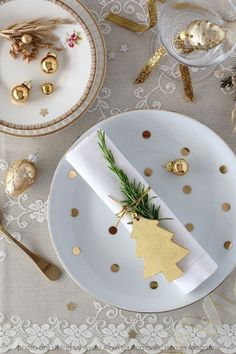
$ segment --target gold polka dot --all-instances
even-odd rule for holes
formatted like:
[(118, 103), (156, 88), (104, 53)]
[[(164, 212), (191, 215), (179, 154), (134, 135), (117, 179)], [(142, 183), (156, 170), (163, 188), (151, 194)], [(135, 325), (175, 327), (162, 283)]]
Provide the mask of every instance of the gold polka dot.
[(150, 168), (145, 168), (144, 171), (145, 176), (149, 177), (152, 176), (153, 172), (154, 171)]
[(226, 174), (228, 171), (228, 167), (224, 165), (220, 166), (219, 170), (222, 174)]
[(109, 233), (112, 235), (115, 235), (117, 232), (117, 228), (115, 226), (111, 226), (109, 229)]
[(231, 209), (231, 205), (228, 203), (226, 202), (222, 204), (222, 210), (226, 212), (227, 212)]
[(224, 244), (224, 248), (228, 250), (232, 249), (233, 245), (232, 242), (228, 241), (227, 240)]
[(72, 217), (76, 217), (80, 214), (79, 213), (78, 209), (74, 208), (72, 208), (71, 211), (71, 215)]
[(70, 170), (68, 173), (68, 177), (73, 180), (74, 179), (77, 177), (77, 172), (74, 170)]
[(183, 149), (182, 147), (181, 154), (184, 156), (188, 156), (190, 153), (190, 149), (186, 147), (184, 147)]
[(120, 267), (118, 264), (112, 264), (111, 269), (111, 271), (115, 273), (119, 271)]
[(156, 281), (152, 281), (152, 283), (151, 281), (149, 285), (151, 289), (157, 289), (158, 287), (158, 283)]
[(143, 132), (142, 135), (144, 139), (147, 139), (151, 137), (151, 132), (147, 130)]
[(73, 247), (72, 251), (73, 255), (77, 256), (80, 255), (81, 251), (80, 247), (76, 246), (74, 247)]
[(186, 184), (183, 188), (183, 192), (186, 194), (190, 194), (192, 191), (192, 190), (191, 186), (187, 185)]
[(186, 229), (190, 232), (192, 232), (194, 228), (194, 225), (190, 223), (187, 223), (185, 226)]

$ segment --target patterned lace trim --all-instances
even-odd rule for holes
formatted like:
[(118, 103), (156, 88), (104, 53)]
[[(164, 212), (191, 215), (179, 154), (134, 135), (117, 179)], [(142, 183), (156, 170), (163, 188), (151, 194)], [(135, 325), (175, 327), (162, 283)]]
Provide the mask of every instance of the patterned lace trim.
[(121, 353), (132, 348), (140, 349), (148, 353), (159, 353), (165, 350), (175, 349), (184, 353), (198, 353), (203, 350), (212, 349), (217, 349), (224, 353), (236, 353), (236, 324), (232, 325), (225, 324), (213, 326), (208, 323), (201, 321), (192, 325), (185, 325), (180, 321), (173, 320), (173, 317), (165, 317), (161, 324), (158, 320), (159, 315), (153, 314), (144, 314), (134, 313), (128, 314), (109, 305), (104, 305), (94, 301), (96, 312), (95, 316), (87, 318), (86, 322), (82, 324), (69, 323), (67, 320), (61, 320), (57, 317), (50, 317), (47, 323), (41, 324), (33, 323), (27, 319), (22, 319), (18, 316), (13, 316), (7, 321), (2, 313), (0, 313), (0, 353), (4, 353), (11, 349), (21, 348), (29, 351), (32, 353), (46, 353), (47, 351), (56, 349), (65, 350), (71, 353), (83, 353), (88, 350), (95, 349), (105, 350), (110, 353)]

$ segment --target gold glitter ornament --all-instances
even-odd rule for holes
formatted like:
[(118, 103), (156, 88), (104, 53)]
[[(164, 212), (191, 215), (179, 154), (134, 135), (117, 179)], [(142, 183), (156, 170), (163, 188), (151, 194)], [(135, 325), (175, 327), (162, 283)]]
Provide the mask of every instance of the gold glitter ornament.
[(177, 263), (190, 253), (189, 251), (172, 241), (173, 233), (159, 226), (159, 221), (147, 219), (139, 216), (137, 217), (133, 217), (133, 228), (131, 238), (136, 240), (136, 257), (144, 258), (144, 280), (160, 273), (163, 273), (167, 280), (170, 282), (178, 278), (183, 275), (183, 271), (177, 266)]
[(14, 102), (21, 103), (22, 103), (28, 100), (30, 94), (31, 86), (31, 81), (28, 82), (26, 81), (19, 85), (17, 85), (12, 89), (11, 94), (14, 101)]
[(57, 57), (56, 53), (52, 52), (49, 52), (46, 57), (43, 58), (41, 62), (41, 68), (43, 71), (44, 72), (48, 74), (51, 74), (56, 72), (58, 68), (58, 64)]
[(19, 160), (15, 161), (8, 170), (5, 179), (5, 189), (6, 193), (10, 196), (17, 196), (21, 194), (29, 187), (35, 182), (36, 176), (37, 173), (35, 164), (32, 157), (28, 159)]
[(217, 46), (223, 42), (225, 38), (225, 30), (218, 25), (207, 20), (195, 20), (190, 23), (185, 31), (181, 33), (180, 38), (185, 41), (186, 45), (192, 48), (200, 50), (206, 50), (211, 49)]
[(168, 172), (172, 172), (174, 174), (178, 176), (182, 176), (186, 174), (189, 170), (189, 166), (188, 162), (184, 159), (176, 159), (176, 160), (168, 162), (165, 167)]
[(41, 85), (42, 94), (43, 92), (45, 95), (49, 95), (54, 91), (54, 87), (52, 83), (45, 83)]

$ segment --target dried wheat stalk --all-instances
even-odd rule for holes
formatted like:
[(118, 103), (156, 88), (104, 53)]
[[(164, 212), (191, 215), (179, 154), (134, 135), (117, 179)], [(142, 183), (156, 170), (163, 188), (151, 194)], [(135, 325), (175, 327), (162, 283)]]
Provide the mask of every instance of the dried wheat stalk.
[[(76, 22), (76, 21), (69, 19), (64, 19), (57, 18), (53, 19), (38, 19), (27, 22), (21, 23), (16, 23), (8, 25), (4, 30), (0, 30), (0, 37), (4, 38), (12, 42), (10, 53), (14, 59), (18, 57), (18, 56), (22, 56), (23, 60), (27, 60), (29, 62), (36, 58), (41, 48), (48, 48), (50, 49), (54, 47), (53, 41), (54, 42), (58, 41), (58, 37), (52, 33), (57, 27), (61, 25), (72, 24)], [(32, 37), (31, 42), (27, 44), (22, 42), (22, 36), (28, 34)]]

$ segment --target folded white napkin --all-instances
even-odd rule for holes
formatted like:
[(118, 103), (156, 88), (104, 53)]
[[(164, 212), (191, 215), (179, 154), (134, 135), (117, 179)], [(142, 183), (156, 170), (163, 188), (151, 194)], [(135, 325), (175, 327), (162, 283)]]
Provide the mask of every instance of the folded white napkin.
[[(112, 211), (116, 214), (121, 211), (121, 206), (114, 202), (109, 196), (113, 196), (117, 200), (123, 200), (124, 196), (121, 192), (118, 178), (107, 166), (107, 162), (103, 156), (98, 143), (96, 131), (82, 141), (75, 147), (70, 150), (66, 155), (66, 159), (80, 175), (97, 194)], [(172, 232), (174, 234), (173, 241), (191, 252), (177, 264), (184, 273), (184, 274), (173, 282), (180, 288), (182, 292), (186, 294), (196, 289), (199, 285), (213, 274), (217, 268), (216, 264), (206, 252), (186, 229), (173, 213), (161, 199), (158, 197), (153, 199), (153, 203), (160, 207), (160, 218), (172, 218), (172, 220), (167, 220), (161, 221), (160, 225)], [(127, 173), (128, 177), (142, 183), (147, 188), (148, 184), (144, 179), (106, 135), (106, 143), (109, 149), (111, 149), (116, 161), (117, 165)], [(131, 234), (132, 229), (132, 225), (128, 224), (131, 220), (130, 215), (125, 215), (121, 220)], [(149, 193), (150, 197), (158, 195), (152, 190)]]

